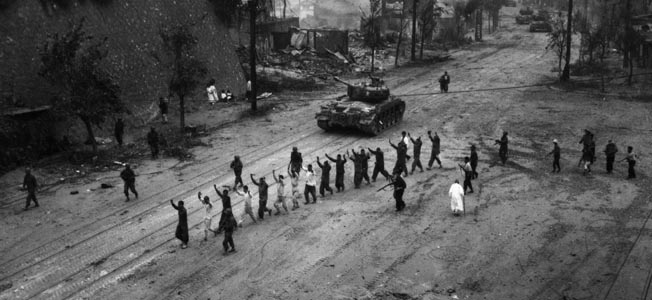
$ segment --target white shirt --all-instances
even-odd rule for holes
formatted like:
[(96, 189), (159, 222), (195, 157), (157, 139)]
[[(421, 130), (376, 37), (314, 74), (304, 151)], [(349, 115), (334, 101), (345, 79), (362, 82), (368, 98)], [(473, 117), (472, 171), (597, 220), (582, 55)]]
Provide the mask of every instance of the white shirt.
[(204, 219), (211, 219), (212, 217), (211, 212), (212, 214), (212, 206), (208, 204), (207, 204), (202, 201), (203, 205), (204, 205), (205, 211)]
[(316, 181), (314, 171), (309, 171), (309, 170), (304, 168), (304, 169), (307, 173), (306, 185), (311, 186), (316, 186)]
[(407, 135), (402, 139), (405, 144), (409, 150), (410, 143), (410, 139)]
[(217, 101), (217, 91), (214, 85), (210, 85), (207, 89), (206, 88), (208, 96), (208, 100), (212, 102), (213, 101)]
[(246, 209), (252, 209), (252, 198), (253, 198), (249, 190), (245, 193), (242, 193), (237, 190), (236, 189), (236, 193), (239, 195), (244, 197), (245, 210)]

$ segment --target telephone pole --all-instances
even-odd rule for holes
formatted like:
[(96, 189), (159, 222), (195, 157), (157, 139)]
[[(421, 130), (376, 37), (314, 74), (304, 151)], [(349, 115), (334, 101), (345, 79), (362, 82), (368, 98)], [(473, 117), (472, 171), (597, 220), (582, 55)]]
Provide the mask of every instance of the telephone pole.
[(413, 4), (412, 15), (412, 36), (411, 57), (411, 61), (415, 61), (416, 59), (415, 53), (416, 39), (416, 30), (417, 10), (417, 4), (418, 0), (412, 0)]
[(256, 26), (257, 4), (257, 0), (249, 0), (248, 4), (250, 11), (250, 63), (250, 75), (251, 89), (250, 94), (251, 108), (252, 112), (257, 110), (256, 96), (257, 94), (256, 71)]

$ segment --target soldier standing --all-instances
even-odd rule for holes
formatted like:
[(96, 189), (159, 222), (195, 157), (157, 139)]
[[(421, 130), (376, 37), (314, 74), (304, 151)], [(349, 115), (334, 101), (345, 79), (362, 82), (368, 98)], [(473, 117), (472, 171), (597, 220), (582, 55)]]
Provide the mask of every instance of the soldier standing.
[(120, 176), (124, 182), (124, 193), (127, 199), (126, 202), (130, 201), (129, 195), (129, 191), (131, 191), (135, 196), (137, 200), (138, 198), (138, 194), (135, 188), (135, 174), (132, 169), (131, 169), (129, 164), (125, 164), (125, 168), (120, 174)]
[(464, 160), (464, 165), (460, 164), (459, 163), (459, 167), (463, 170), (465, 179), (463, 185), (464, 192), (466, 195), (467, 186), (470, 190), (469, 194), (473, 193), (472, 180), (473, 176), (473, 172), (470, 164), (470, 160), (469, 157), (465, 157)]
[(404, 209), (406, 205), (403, 199), (403, 195), (406, 188), (406, 183), (401, 177), (400, 172), (396, 172), (391, 179), (391, 182), (378, 190), (383, 190), (387, 187), (391, 185), (394, 189), (393, 194), (396, 204), (396, 211), (400, 211)]
[(268, 185), (265, 181), (265, 177), (261, 177), (258, 182), (254, 179), (253, 174), (250, 174), (251, 179), (254, 184), (258, 186), (259, 190), (259, 204), (258, 215), (261, 220), (265, 219), (264, 218), (264, 212), (268, 212), (271, 217), (272, 210), (266, 207), (266, 205), (268, 197)]
[(413, 158), (412, 169), (410, 174), (413, 174), (417, 166), (422, 172), (424, 171), (420, 160), (420, 156), (422, 144), (421, 138), (419, 136), (416, 140), (411, 138), (410, 134), (408, 132), (408, 135), (410, 139), (414, 146), (413, 151)]
[(553, 156), (553, 173), (555, 172), (559, 173), (560, 171), (560, 146), (559, 148), (557, 138), (553, 140), (554, 147), (552, 151), (551, 152), (547, 154), (547, 156), (552, 154)]
[(319, 190), (320, 195), (323, 197), (325, 196), (325, 191), (329, 191), (331, 195), (333, 194), (333, 190), (330, 186), (330, 173), (331, 167), (327, 160), (323, 163), (325, 164), (321, 164), (321, 163), (318, 156), (317, 158), (317, 162), (318, 166), (322, 169), (321, 176), (321, 180)]
[(443, 93), (447, 93), (448, 91), (448, 86), (450, 82), (450, 78), (446, 70), (444, 73), (445, 74), (441, 76), (439, 80), (440, 86), (440, 91)]
[(633, 151), (633, 147), (628, 145), (627, 150), (627, 154), (625, 158), (622, 160), (626, 160), (628, 163), (628, 178), (626, 179), (632, 179), (636, 178), (635, 169), (636, 162), (637, 156)]
[(118, 118), (115, 124), (114, 129), (114, 135), (119, 146), (121, 146), (123, 145), (124, 125), (122, 118)]
[(613, 170), (613, 166), (615, 159), (616, 154), (618, 151), (616, 144), (614, 144), (612, 140), (609, 140), (604, 151), (606, 156), (606, 170), (608, 174), (611, 174)]
[(300, 170), (302, 169), (303, 160), (302, 158), (302, 154), (299, 152), (297, 147), (293, 147), (291, 154), (290, 165), (290, 171), (295, 173), (300, 174)]
[(239, 183), (242, 187), (244, 185), (241, 177), (243, 168), (243, 165), (241, 161), (239, 156), (236, 155), (230, 165), (230, 168), (233, 169), (235, 176), (235, 180), (234, 189), (237, 188), (237, 187)]
[(440, 168), (442, 168), (442, 165), (440, 160), (438, 156), (440, 153), (440, 139), (436, 131), (434, 136), (431, 135), (431, 131), (428, 131), (428, 136), (432, 143), (432, 149), (430, 158), (427, 169), (431, 169), (434, 162), (435, 160), (438, 163)]
[(369, 152), (375, 156), (375, 164), (374, 169), (372, 173), (372, 181), (375, 182), (377, 177), (379, 173), (385, 176), (386, 180), (390, 180), (390, 176), (389, 174), (384, 167), (384, 153), (381, 149), (380, 147), (377, 147), (376, 151), (374, 151), (370, 148), (368, 148)]
[(478, 156), (475, 145), (471, 145), (470, 161), (471, 169), (472, 167), (473, 179), (479, 178), (478, 177), (477, 166), (479, 161)]
[(24, 179), (22, 187), (27, 190), (28, 196), (27, 194), (25, 209), (24, 207), (25, 212), (29, 207), (32, 201), (35, 203), (35, 207), (39, 207), (39, 202), (38, 204), (36, 196), (36, 192), (38, 185), (36, 178), (31, 173), (31, 169), (26, 167)]
[(344, 182), (344, 177), (345, 169), (344, 167), (347, 161), (346, 157), (342, 157), (339, 153), (336, 159), (334, 159), (326, 154), (324, 155), (330, 160), (335, 163), (336, 173), (335, 185), (337, 192), (343, 191), (345, 187)]
[(406, 144), (402, 141), (399, 142), (398, 146), (393, 144), (390, 139), (389, 141), (391, 147), (392, 146), (397, 152), (397, 160), (395, 166), (393, 170), (393, 174), (400, 173), (404, 172), (406, 177), (408, 174), (408, 170), (406, 165), (406, 161), (410, 158), (407, 154), (407, 148)]
[(147, 135), (147, 141), (149, 145), (151, 150), (152, 158), (154, 159), (158, 157), (159, 147), (159, 137), (157, 132), (156, 132), (154, 126), (153, 128), (152, 126), (150, 131)]
[(500, 145), (499, 150), (499, 156), (504, 166), (505, 162), (506, 163), (508, 156), (508, 136), (507, 138), (508, 133), (507, 132), (503, 132), (503, 134), (500, 140), (495, 140), (495, 144), (499, 144)]

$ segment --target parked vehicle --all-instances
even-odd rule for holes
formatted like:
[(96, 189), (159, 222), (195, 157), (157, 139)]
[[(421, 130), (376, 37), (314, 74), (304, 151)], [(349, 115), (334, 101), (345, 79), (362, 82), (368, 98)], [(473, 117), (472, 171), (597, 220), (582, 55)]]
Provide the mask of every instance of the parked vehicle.
[(529, 24), (532, 22), (532, 18), (531, 15), (519, 15), (517, 16), (516, 17), (516, 24)]
[(532, 32), (550, 32), (552, 31), (552, 27), (548, 22), (544, 21), (533, 21), (530, 25), (529, 31)]

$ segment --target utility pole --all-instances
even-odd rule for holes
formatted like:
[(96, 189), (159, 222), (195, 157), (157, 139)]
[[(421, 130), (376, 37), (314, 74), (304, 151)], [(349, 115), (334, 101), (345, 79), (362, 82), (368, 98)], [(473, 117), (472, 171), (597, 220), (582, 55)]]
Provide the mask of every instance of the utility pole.
[(417, 4), (418, 0), (412, 0), (413, 4), (412, 15), (412, 36), (411, 57), (411, 61), (415, 61), (416, 59), (415, 53), (416, 39), (416, 30), (417, 10)]
[(567, 33), (566, 34), (566, 53), (565, 64), (562, 75), (560, 79), (562, 81), (568, 81), (570, 78), (570, 64), (571, 54), (572, 22), (572, 18), (573, 0), (569, 0), (568, 7)]
[(250, 17), (250, 75), (251, 89), (250, 94), (251, 108), (252, 112), (257, 110), (256, 96), (257, 94), (256, 71), (256, 26), (257, 4), (257, 0), (249, 0), (248, 5), (249, 3), (250, 14), (249, 19)]

